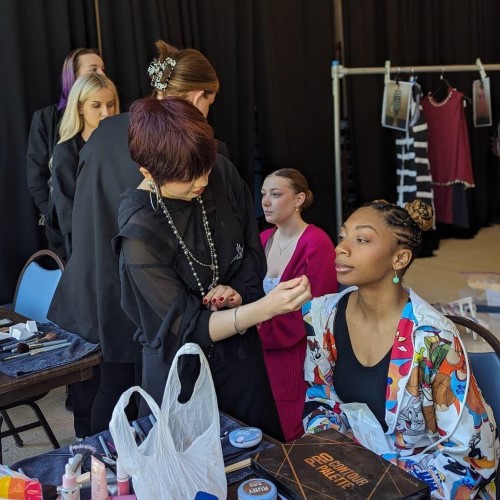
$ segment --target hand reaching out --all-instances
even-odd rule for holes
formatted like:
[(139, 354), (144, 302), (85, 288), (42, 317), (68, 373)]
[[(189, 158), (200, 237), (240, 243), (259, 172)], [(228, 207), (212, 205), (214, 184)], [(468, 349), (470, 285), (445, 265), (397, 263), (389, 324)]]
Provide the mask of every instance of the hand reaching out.
[[(299, 310), (303, 304), (312, 298), (309, 281), (306, 276), (302, 276), (279, 284), (268, 295), (254, 302), (243, 305), (239, 310), (215, 312), (225, 307), (234, 308), (241, 305), (241, 296), (231, 287), (220, 285), (211, 290), (203, 299), (203, 303), (216, 313), (211, 315), (209, 323), (209, 333), (212, 341), (219, 341), (243, 331), (250, 327), (277, 315)], [(238, 314), (239, 330), (236, 325), (236, 314)]]
[(270, 313), (274, 316), (281, 314), (285, 314), (300, 309), (302, 305), (312, 298), (309, 280), (304, 274), (303, 276), (279, 283), (265, 298), (268, 302), (268, 306), (270, 309)]

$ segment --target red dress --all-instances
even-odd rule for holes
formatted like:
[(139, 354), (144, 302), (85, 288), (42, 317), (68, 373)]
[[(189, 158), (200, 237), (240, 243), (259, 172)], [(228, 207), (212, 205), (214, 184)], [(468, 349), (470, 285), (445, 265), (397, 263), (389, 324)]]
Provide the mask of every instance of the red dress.
[(474, 187), (474, 181), (467, 125), (464, 111), (463, 102), (464, 95), (456, 89), (449, 88), (447, 97), (441, 102), (436, 101), (430, 93), (423, 99), (422, 104), (428, 126), (428, 154), (433, 181), (436, 216), (437, 222), (460, 225), (453, 213), (464, 212), (464, 207), (457, 207), (458, 203), (463, 204), (465, 199), (463, 192), (457, 191), (457, 184), (459, 190)]
[[(295, 312), (277, 316), (260, 324), (259, 333), (262, 343), (265, 361), (282, 428), (287, 442), (303, 435), (304, 430), (302, 421), (306, 390), (304, 375), (304, 366), (306, 347), (306, 332), (301, 310)], [(334, 266), (335, 258), (335, 248), (330, 238), (325, 232), (313, 225), (309, 225), (298, 240), (295, 250), (279, 281), (285, 281), (305, 274), (310, 281), (312, 296), (316, 297), (337, 291), (337, 280)], [(260, 236), (264, 249), (275, 230), (275, 228), (263, 231)]]

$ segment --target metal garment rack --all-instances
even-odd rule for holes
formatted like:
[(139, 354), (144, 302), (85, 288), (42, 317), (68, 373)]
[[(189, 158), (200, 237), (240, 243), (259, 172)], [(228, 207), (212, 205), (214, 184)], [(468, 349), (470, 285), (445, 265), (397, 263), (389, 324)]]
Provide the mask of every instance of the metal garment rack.
[(475, 71), (480, 73), (481, 80), (486, 78), (486, 71), (500, 71), (500, 64), (496, 64), (482, 65), (480, 59), (476, 59), (476, 64), (466, 65), (400, 66), (391, 66), (390, 61), (386, 61), (385, 67), (365, 67), (349, 68), (342, 65), (336, 60), (332, 61), (331, 71), (332, 79), (333, 107), (334, 131), (334, 156), (335, 168), (336, 228), (338, 233), (343, 221), (342, 202), (341, 167), (340, 124), (340, 79), (346, 76), (355, 75), (385, 75), (387, 81), (392, 73), (400, 74), (403, 73), (431, 73), (460, 72)]

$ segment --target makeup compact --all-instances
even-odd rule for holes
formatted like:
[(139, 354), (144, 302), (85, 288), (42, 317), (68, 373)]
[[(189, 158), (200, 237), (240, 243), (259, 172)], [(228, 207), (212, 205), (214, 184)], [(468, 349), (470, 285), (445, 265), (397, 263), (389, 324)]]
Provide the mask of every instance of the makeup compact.
[(277, 487), (271, 482), (265, 479), (256, 478), (244, 481), (238, 488), (238, 500), (276, 500), (278, 497)]
[(262, 438), (262, 432), (260, 429), (253, 427), (242, 427), (234, 430), (229, 433), (229, 440), (232, 445), (239, 448), (250, 448), (255, 446), (261, 442)]

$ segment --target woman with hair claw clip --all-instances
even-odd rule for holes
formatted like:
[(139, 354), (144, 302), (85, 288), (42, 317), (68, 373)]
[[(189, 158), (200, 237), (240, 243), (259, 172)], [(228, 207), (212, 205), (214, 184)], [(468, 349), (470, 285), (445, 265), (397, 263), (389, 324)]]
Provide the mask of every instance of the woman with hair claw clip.
[[(113, 253), (110, 242), (119, 233), (118, 212), (121, 195), (129, 188), (137, 188), (142, 178), (138, 165), (131, 159), (128, 144), (129, 113), (123, 113), (102, 121), (81, 151), (73, 210), (72, 254), (57, 288), (47, 317), (59, 326), (101, 346), (103, 358), (100, 368), (100, 375), (88, 382), (78, 384), (81, 396), (75, 395), (88, 415), (89, 425), (88, 434), (94, 434), (108, 428), (113, 409), (121, 394), (131, 386), (140, 385), (142, 366), (142, 346), (133, 338), (137, 328), (121, 307), (121, 291), (118, 256)], [(188, 100), (206, 116), (219, 88), (217, 74), (206, 57), (195, 49), (178, 49), (159, 39), (156, 43), (158, 55), (149, 67), (154, 96), (159, 99), (174, 96)], [(218, 156), (216, 162), (231, 165), (230, 171), (234, 173), (234, 167), (223, 156)], [(129, 405), (129, 419), (137, 417), (137, 409)], [(235, 173), (235, 182), (239, 183), (242, 179)], [(220, 142), (216, 148), (221, 151)]]
[(349, 434), (352, 404), (363, 402), (361, 426), (373, 428), (380, 455), (429, 484), (432, 498), (474, 498), (480, 489), (487, 488), (486, 498), (494, 498), (494, 479), (500, 450), (493, 413), (483, 398), (470, 368), (466, 352), (455, 325), (410, 289), (402, 287), (402, 278), (418, 253), (423, 231), (432, 227), (433, 209), (418, 200), (406, 204), (406, 209), (378, 199), (356, 210), (341, 227), (336, 252), (336, 271), (339, 284), (349, 287), (340, 293), (316, 298), (302, 308), (308, 332), (305, 372), (309, 386), (306, 397), (304, 426), (307, 432), (317, 432), (331, 427)]

